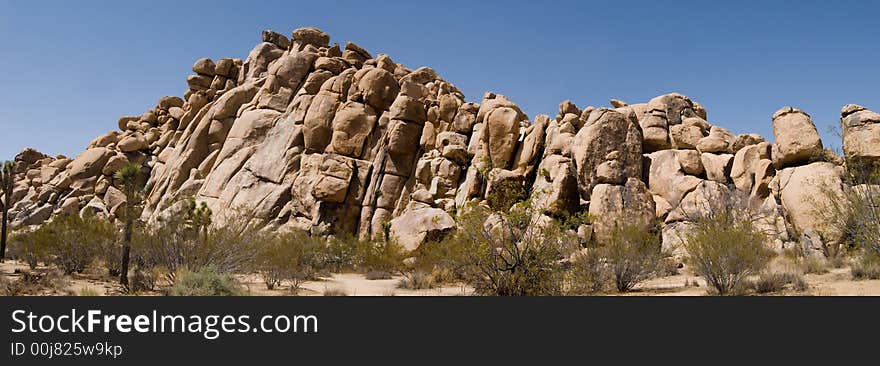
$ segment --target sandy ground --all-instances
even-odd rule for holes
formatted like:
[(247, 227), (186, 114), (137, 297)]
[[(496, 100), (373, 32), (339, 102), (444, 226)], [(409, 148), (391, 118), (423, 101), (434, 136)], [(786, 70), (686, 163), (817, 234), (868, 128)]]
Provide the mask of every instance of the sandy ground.
[[(410, 290), (398, 288), (399, 276), (382, 280), (368, 280), (362, 274), (348, 273), (332, 275), (319, 281), (310, 281), (303, 283), (298, 295), (303, 296), (322, 296), (328, 292), (349, 296), (472, 296), (473, 289), (461, 284), (445, 285), (439, 288), (420, 290)], [(845, 296), (880, 296), (880, 280), (852, 280), (849, 267), (831, 269), (827, 274), (808, 274), (804, 277), (810, 288), (804, 292), (786, 291), (769, 295)], [(677, 275), (652, 279), (639, 284), (628, 296), (705, 296), (709, 292), (704, 280), (685, 271)], [(114, 280), (101, 271), (94, 270), (66, 277), (59, 289), (42, 291), (39, 295), (79, 295), (85, 293), (96, 293), (100, 295), (121, 295), (120, 288)], [(273, 290), (267, 290), (261, 279), (257, 275), (237, 276), (252, 296), (288, 296), (292, 294), (287, 283)], [(13, 261), (0, 262), (0, 275), (11, 281), (19, 280), (22, 275), (16, 272), (29, 270), (24, 263)], [(161, 295), (160, 291), (144, 295)], [(46, 271), (45, 267), (37, 271)]]

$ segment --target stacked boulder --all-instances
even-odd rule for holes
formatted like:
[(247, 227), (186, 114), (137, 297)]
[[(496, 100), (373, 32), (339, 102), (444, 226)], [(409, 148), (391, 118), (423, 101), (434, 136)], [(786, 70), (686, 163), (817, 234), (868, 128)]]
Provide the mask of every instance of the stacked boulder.
[[(41, 224), (56, 214), (93, 212), (114, 219), (125, 198), (114, 185), (112, 173), (131, 162), (142, 164), (149, 183), (142, 219), (152, 221), (181, 207), (183, 199), (191, 197), (210, 206), (219, 225), (230, 215), (248, 215), (276, 230), (306, 230), (318, 235), (341, 234), (372, 238), (393, 235), (410, 250), (455, 230), (454, 218), (468, 204), (481, 204), (502, 186), (523, 187), (546, 220), (584, 212), (592, 214), (593, 222), (577, 229), (583, 240), (606, 240), (621, 221), (661, 230), (665, 247), (680, 253), (681, 237), (718, 201), (742, 197), (761, 218), (760, 224), (778, 246), (805, 236), (825, 242), (840, 241), (840, 234), (824, 226), (808, 199), (827, 199), (826, 191), (842, 193), (841, 162), (826, 151), (808, 114), (787, 106), (773, 115), (774, 143), (754, 134), (737, 135), (709, 123), (705, 108), (682, 94), (671, 93), (635, 105), (612, 99), (610, 107), (580, 109), (569, 100), (559, 104), (557, 117), (538, 115), (531, 121), (513, 101), (502, 95), (487, 92), (478, 103), (467, 101), (461, 91), (428, 68), (409, 69), (381, 53), (377, 57), (354, 43), (331, 44), (328, 34), (314, 28), (299, 28), (290, 37), (268, 30), (246, 59), (196, 60), (183, 97), (164, 97), (142, 116), (120, 118), (119, 129), (94, 139), (76, 159), (51, 158), (29, 149), (16, 156), (16, 182), (12, 209), (17, 226)], [(850, 104), (842, 112), (845, 153), (861, 160), (878, 161), (880, 115)]]

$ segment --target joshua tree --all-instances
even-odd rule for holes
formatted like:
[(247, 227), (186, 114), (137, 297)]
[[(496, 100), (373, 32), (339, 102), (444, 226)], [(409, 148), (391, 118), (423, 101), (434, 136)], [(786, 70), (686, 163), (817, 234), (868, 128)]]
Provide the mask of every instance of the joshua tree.
[(142, 190), (144, 186), (142, 176), (140, 173), (141, 165), (132, 163), (124, 166), (115, 173), (114, 177), (126, 198), (124, 216), (123, 242), (120, 275), (120, 284), (127, 288), (128, 286), (128, 270), (130, 259), (130, 255), (134, 220), (136, 215), (134, 211), (140, 199)]
[(0, 169), (0, 193), (2, 193), (2, 202), (0, 202), (2, 211), (2, 233), (0, 233), (0, 261), (4, 261), (7, 244), (7, 234), (8, 214), (13, 188), (14, 178), (13, 167), (13, 163), (9, 161), (5, 161)]

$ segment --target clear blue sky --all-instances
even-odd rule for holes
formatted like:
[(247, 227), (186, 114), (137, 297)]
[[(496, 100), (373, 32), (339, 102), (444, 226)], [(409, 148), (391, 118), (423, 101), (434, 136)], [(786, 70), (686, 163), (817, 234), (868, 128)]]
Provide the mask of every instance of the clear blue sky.
[(554, 115), (559, 102), (569, 98), (579, 105), (606, 105), (611, 97), (634, 103), (671, 91), (682, 92), (707, 107), (710, 122), (730, 128), (736, 133), (757, 132), (771, 139), (771, 114), (782, 105), (792, 105), (811, 113), (827, 145), (841, 145), (826, 129), (837, 123), (840, 107), (849, 102), (880, 110), (880, 5), (867, 1), (763, 1), (745, 2), (605, 1), (479, 2), (475, 1), (397, 2), (367, 1), (215, 1), (181, 4), (175, 1), (142, 1), (120, 2), (65, 1), (51, 2), (0, 0), (0, 159), (8, 159), (28, 145), (50, 154), (76, 155), (96, 136), (115, 128), (118, 116), (142, 113), (164, 95), (183, 95), (192, 62), (201, 57), (244, 57), (259, 42), (261, 29), (273, 29), (286, 35), (299, 26), (315, 26), (327, 31), (335, 42), (353, 41), (375, 54), (384, 53), (410, 67), (431, 66), (475, 101), (488, 89), (509, 96), (531, 116), (540, 113)]

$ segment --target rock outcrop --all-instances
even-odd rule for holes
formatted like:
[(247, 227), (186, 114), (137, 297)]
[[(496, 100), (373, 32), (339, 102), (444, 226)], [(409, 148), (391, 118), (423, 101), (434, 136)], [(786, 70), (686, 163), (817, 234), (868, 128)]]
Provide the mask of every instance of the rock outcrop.
[[(260, 43), (244, 58), (201, 59), (194, 62), (183, 97), (167, 96), (140, 116), (120, 117), (117, 129), (95, 138), (76, 159), (47, 156), (28, 148), (15, 158), (16, 179), (11, 212), (15, 226), (37, 225), (60, 213), (96, 213), (113, 220), (125, 198), (114, 186), (113, 172), (130, 162), (142, 164), (148, 187), (142, 220), (153, 221), (188, 196), (207, 204), (216, 214), (248, 212), (275, 230), (306, 230), (318, 235), (341, 233), (370, 237), (391, 234), (412, 250), (427, 241), (438, 239), (455, 227), (454, 217), (469, 203), (481, 204), (498, 187), (512, 183), (526, 189), (539, 213), (550, 218), (588, 211), (594, 217), (593, 225), (580, 227), (581, 236), (603, 240), (623, 221), (661, 230), (665, 245), (675, 251), (676, 241), (710, 201), (740, 193), (767, 216), (766, 225), (776, 231), (772, 239), (778, 243), (808, 235), (832, 243), (841, 235), (824, 226), (809, 200), (843, 189), (839, 163), (820, 161), (824, 148), (811, 118), (800, 110), (785, 106), (772, 116), (774, 142), (754, 134), (738, 135), (708, 122), (705, 107), (676, 92), (633, 105), (614, 99), (609, 107), (579, 107), (570, 101), (560, 103), (556, 117), (538, 115), (531, 121), (515, 102), (502, 95), (487, 92), (479, 102), (468, 102), (462, 92), (428, 67), (409, 69), (383, 54), (374, 56), (354, 43), (331, 44), (328, 34), (313, 28), (299, 28), (289, 36), (265, 30)], [(846, 155), (866, 161), (880, 161), (880, 114), (849, 104), (841, 112)]]

